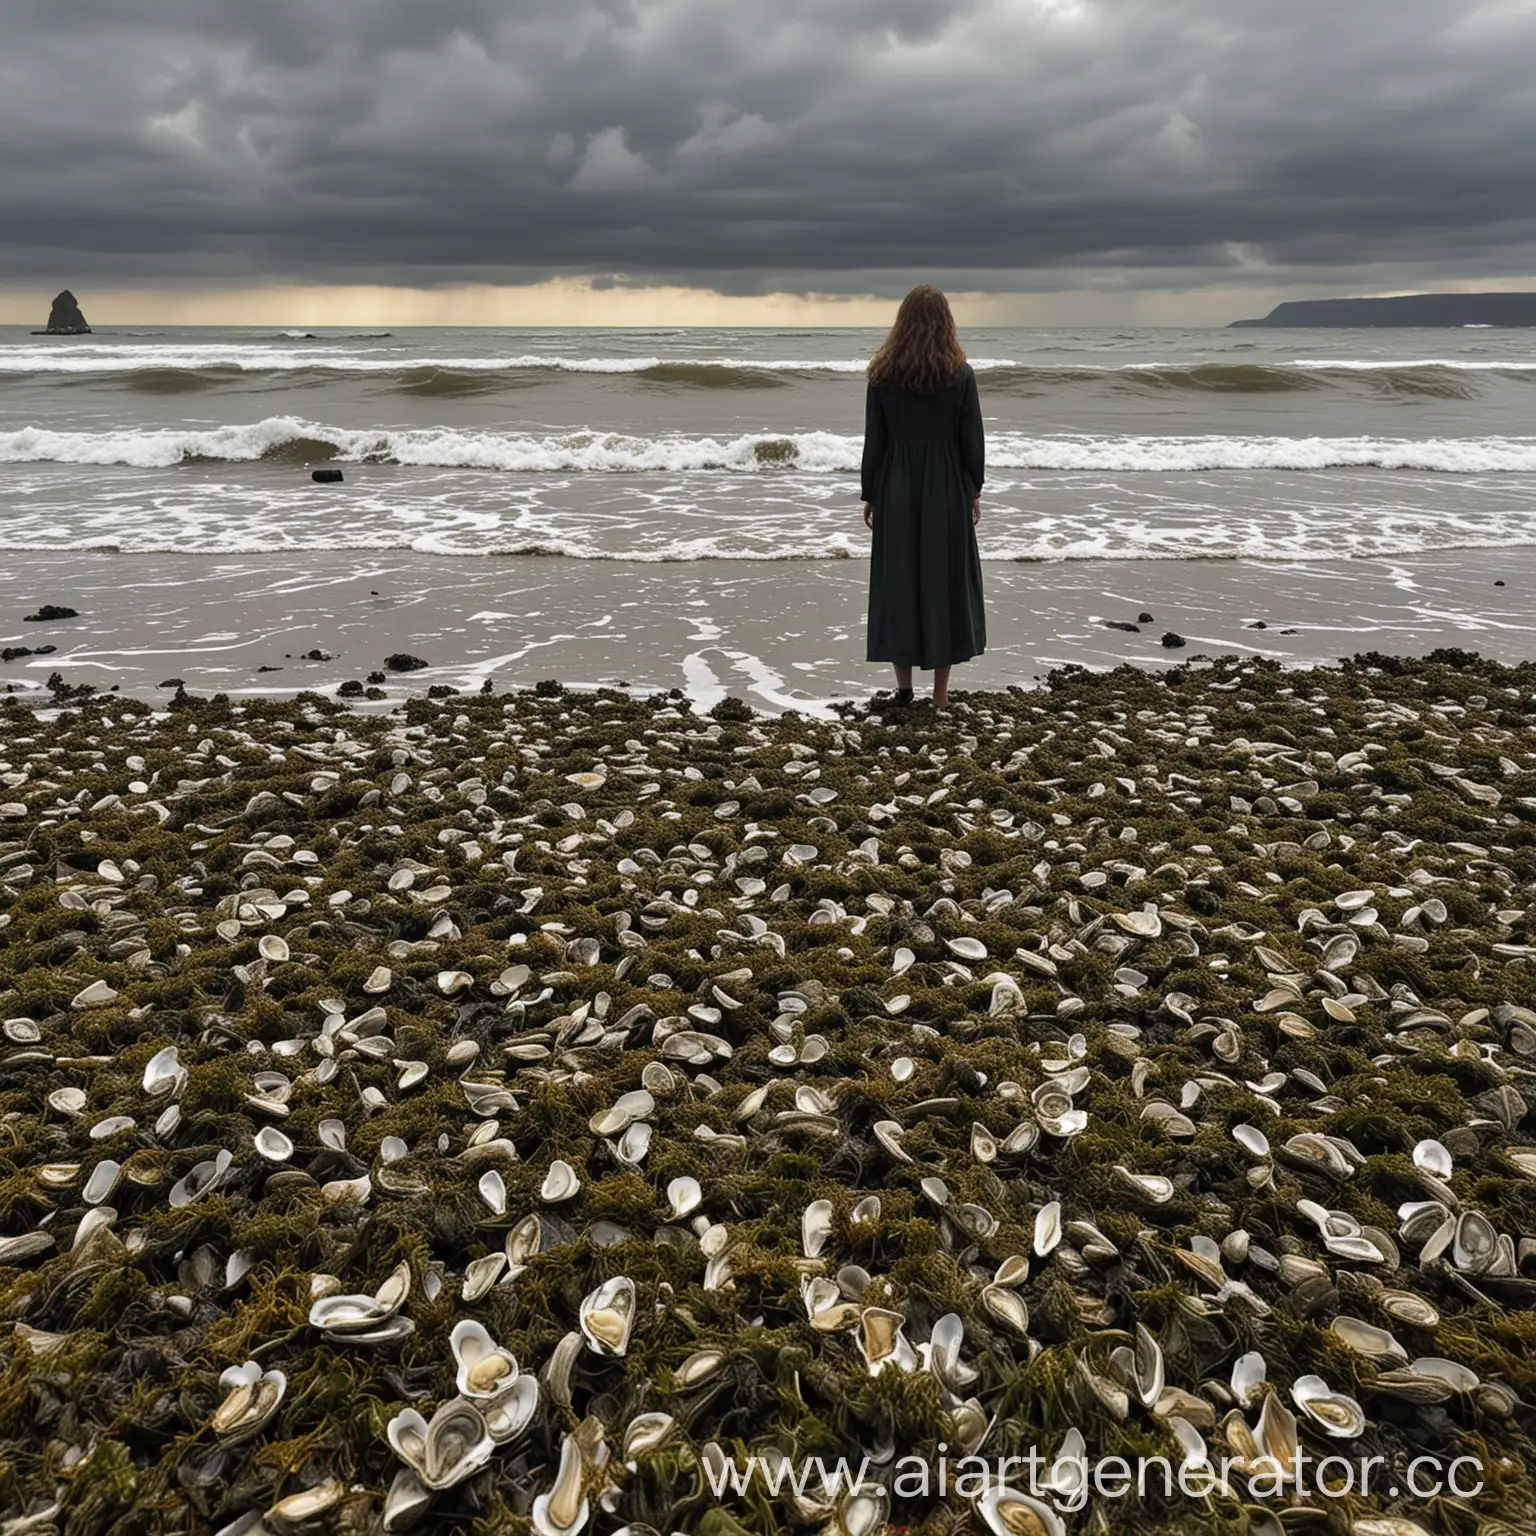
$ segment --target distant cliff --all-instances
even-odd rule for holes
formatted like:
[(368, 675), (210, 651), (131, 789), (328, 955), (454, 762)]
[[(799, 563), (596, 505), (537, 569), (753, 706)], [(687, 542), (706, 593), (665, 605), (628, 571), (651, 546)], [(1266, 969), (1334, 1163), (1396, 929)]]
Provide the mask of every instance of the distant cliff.
[(1454, 328), (1468, 326), (1523, 327), (1536, 326), (1536, 293), (1518, 292), (1458, 294), (1420, 294), (1383, 298), (1347, 298), (1281, 303), (1264, 318), (1233, 321), (1231, 327), (1344, 328), (1392, 327), (1409, 328)]

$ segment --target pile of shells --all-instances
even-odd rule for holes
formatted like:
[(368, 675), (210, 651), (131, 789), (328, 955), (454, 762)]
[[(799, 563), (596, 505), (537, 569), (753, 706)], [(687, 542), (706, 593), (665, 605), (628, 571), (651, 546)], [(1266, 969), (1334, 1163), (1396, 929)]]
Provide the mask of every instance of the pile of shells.
[[(1534, 1527), (1536, 1136), (1526, 1089), (1536, 1071), (1536, 673), (1453, 656), (1289, 674), (1259, 662), (1054, 676), (1044, 689), (961, 697), (948, 713), (850, 708), (830, 722), (555, 687), (356, 715), (313, 695), (285, 704), (79, 698), (45, 719), (7, 700), (0, 733), (0, 1533), (391, 1531), (877, 1535), (900, 1528), (1015, 1536), (1108, 1531), (1490, 1536)], [(1483, 1458), (1482, 1488), (1421, 1499), (1385, 1477), (1347, 1501), (1292, 1479), (1302, 1456)], [(1088, 1459), (1147, 1456), (1234, 1468), (1228, 1490), (1191, 1502), (1158, 1487), (1064, 1515)], [(911, 1492), (913, 1462), (1029, 1455), (1044, 1458), (1039, 1487)], [(713, 1492), (753, 1455), (766, 1468), (848, 1460), (848, 1485)]]

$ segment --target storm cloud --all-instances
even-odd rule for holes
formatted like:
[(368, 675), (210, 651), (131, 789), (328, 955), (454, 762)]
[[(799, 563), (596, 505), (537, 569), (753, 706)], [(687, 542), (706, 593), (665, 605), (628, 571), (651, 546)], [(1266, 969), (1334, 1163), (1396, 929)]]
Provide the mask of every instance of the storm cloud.
[(878, 0), (134, 0), (10, 0), (0, 13), (0, 264), (6, 280), (104, 276), (161, 283), (260, 280), (418, 284), (536, 281), (556, 274), (758, 291), (891, 292), (919, 273), (978, 290), (1029, 287), (1048, 273), (1197, 274), (1227, 283), (1274, 271), (1400, 274), (1404, 283), (1536, 270), (1535, 5), (1523, 0)]

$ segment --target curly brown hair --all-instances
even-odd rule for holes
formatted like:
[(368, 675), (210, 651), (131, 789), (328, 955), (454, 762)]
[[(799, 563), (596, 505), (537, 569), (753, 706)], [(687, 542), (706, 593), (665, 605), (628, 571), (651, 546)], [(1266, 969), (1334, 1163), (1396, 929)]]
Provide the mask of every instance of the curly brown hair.
[(967, 360), (959, 342), (955, 322), (946, 296), (939, 289), (926, 284), (913, 288), (903, 300), (890, 333), (868, 366), (868, 379), (875, 384), (894, 384), (919, 394), (932, 394), (952, 384)]

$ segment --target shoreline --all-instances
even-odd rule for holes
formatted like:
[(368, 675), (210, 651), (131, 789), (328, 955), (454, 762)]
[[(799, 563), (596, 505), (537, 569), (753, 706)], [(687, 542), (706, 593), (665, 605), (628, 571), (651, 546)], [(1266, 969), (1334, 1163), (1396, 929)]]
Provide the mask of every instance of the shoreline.
[[(366, 683), (392, 653), (420, 657), (428, 667), (384, 681), (384, 695), (395, 702), (432, 688), (526, 687), (553, 677), (583, 689), (626, 684), (639, 695), (680, 689), (706, 707), (731, 693), (770, 713), (790, 708), (825, 713), (836, 700), (867, 698), (888, 683), (885, 670), (862, 661), (867, 561), (668, 564), (366, 553), (163, 556), (23, 552), (8, 557), (0, 581), (0, 647), (56, 646), (52, 655), (22, 657), (0, 666), (0, 687), (36, 692), (51, 675), (151, 699), (176, 677), (195, 691), (278, 698)], [(1062, 665), (1110, 668), (1128, 662), (1156, 671), (1194, 658), (1245, 655), (1306, 667), (1369, 651), (1413, 656), (1453, 647), (1507, 663), (1536, 658), (1536, 548), (1459, 550), (1412, 558), (1297, 562), (1126, 560), (988, 565), (984, 574), (990, 630), (988, 654), (956, 670), (954, 687), (969, 691), (1033, 682)], [(21, 616), (47, 601), (79, 609), (77, 620), (22, 624)], [(1134, 634), (1108, 625), (1135, 623), (1143, 611), (1154, 616)], [(1161, 639), (1171, 631), (1186, 643), (1168, 650)]]

